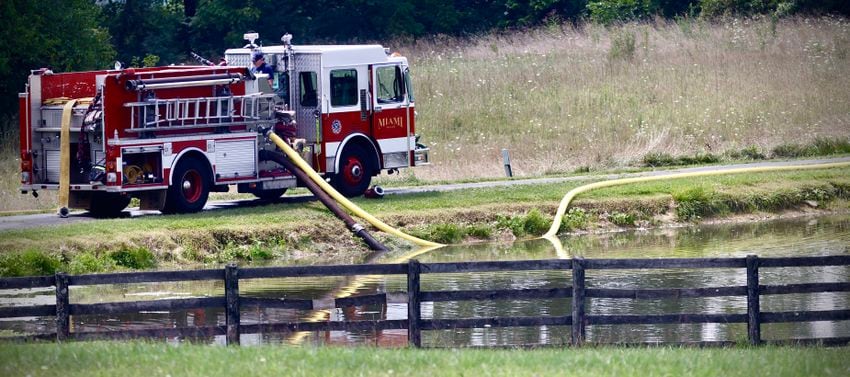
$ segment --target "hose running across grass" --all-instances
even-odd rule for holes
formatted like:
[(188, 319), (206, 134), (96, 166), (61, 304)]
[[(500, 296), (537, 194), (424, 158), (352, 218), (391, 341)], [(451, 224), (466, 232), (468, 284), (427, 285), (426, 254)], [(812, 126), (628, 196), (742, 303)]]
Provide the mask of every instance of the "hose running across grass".
[(285, 141), (270, 131), (265, 135), (273, 142), (302, 170), (323, 190), (327, 193), (335, 200), (350, 211), (355, 215), (365, 220), (380, 230), (404, 239), (423, 247), (444, 246), (444, 245), (416, 237), (405, 233), (395, 228), (390, 226), (362, 209), (339, 193), (334, 189), (305, 162), (296, 151), (289, 146)]
[(754, 167), (729, 169), (710, 171), (691, 172), (658, 176), (626, 178), (597, 182), (577, 187), (568, 192), (563, 198), (560, 203), (552, 224), (547, 232), (541, 238), (545, 238), (551, 241), (556, 235), (561, 225), (563, 218), (570, 203), (577, 195), (591, 190), (629, 184), (672, 179), (748, 173), (755, 173), (800, 170), (824, 169), (844, 167), (850, 167), (850, 162), (837, 162), (835, 163), (827, 163), (806, 165), (784, 166)]

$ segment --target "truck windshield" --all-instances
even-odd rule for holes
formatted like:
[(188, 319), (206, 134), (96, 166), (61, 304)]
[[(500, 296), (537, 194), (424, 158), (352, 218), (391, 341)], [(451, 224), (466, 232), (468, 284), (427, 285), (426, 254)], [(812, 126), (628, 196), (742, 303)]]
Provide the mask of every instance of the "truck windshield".
[(405, 67), (404, 72), (404, 78), (408, 96), (409, 102), (411, 103), (415, 102), (414, 97), (414, 92), (409, 68)]

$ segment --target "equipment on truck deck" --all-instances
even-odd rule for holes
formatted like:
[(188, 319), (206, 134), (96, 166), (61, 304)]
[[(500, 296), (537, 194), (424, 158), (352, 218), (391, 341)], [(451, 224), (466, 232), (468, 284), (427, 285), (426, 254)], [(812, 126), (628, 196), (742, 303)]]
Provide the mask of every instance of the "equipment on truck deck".
[[(217, 65), (192, 53), (204, 65), (143, 68), (121, 68), (98, 71), (55, 73), (44, 69), (32, 71), (25, 91), (19, 94), (21, 141), (21, 192), (65, 189), (63, 208), (83, 208), (98, 216), (114, 216), (121, 212), (133, 197), (138, 198), (142, 209), (178, 213), (202, 210), (210, 192), (228, 191), (230, 187), (270, 200), (301, 184), (293, 172), (277, 163), (260, 159), (261, 151), (276, 149), (257, 130), (271, 127), (298, 150), (302, 158), (346, 197), (362, 195), (370, 185), (372, 177), (383, 171), (428, 164), (429, 148), (417, 143), (413, 92), (407, 59), (376, 45), (292, 45), (290, 36), (284, 36), (282, 46), (257, 46), (258, 35), (250, 34), (246, 46), (225, 51), (226, 65)], [(254, 75), (251, 56), (261, 54), (270, 69)], [(80, 104), (82, 98), (93, 98), (90, 103)]]

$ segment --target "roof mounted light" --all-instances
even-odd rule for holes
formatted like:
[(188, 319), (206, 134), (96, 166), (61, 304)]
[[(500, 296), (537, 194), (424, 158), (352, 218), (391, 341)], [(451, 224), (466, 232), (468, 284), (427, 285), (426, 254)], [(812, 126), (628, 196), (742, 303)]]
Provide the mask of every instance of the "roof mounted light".
[(258, 47), (255, 42), (259, 37), (259, 34), (255, 32), (251, 32), (253, 33), (247, 33), (243, 34), (243, 39), (244, 39), (250, 43), (246, 44), (243, 48), (254, 48)]

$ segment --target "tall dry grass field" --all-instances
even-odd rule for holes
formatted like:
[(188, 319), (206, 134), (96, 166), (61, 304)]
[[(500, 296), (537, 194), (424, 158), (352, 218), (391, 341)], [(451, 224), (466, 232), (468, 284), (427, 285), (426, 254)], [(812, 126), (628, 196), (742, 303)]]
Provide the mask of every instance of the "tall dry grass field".
[(40, 192), (39, 198), (35, 198), (30, 195), (22, 195), (19, 190), (20, 186), (20, 165), (18, 125), (15, 119), (4, 119), (0, 121), (7, 124), (0, 125), (0, 130), (15, 130), (13, 131), (0, 132), (0, 213), (7, 211), (35, 210), (52, 208), (56, 202), (55, 192)]
[(850, 137), (850, 20), (830, 18), (803, 18), (778, 21), (731, 19), (721, 23), (688, 20), (650, 24), (631, 24), (610, 28), (592, 25), (553, 27), (463, 41), (450, 39), (421, 42), (401, 50), (411, 58), (416, 86), (418, 132), (423, 135), (422, 141), (432, 147), (433, 167), (415, 170), (415, 177), (428, 180), (504, 176), (499, 150), (509, 148), (515, 174), (530, 175), (571, 171), (579, 167), (612, 167), (631, 163), (654, 151), (681, 154), (703, 152), (717, 153), (754, 146), (766, 151), (782, 143), (805, 143), (817, 137)]

